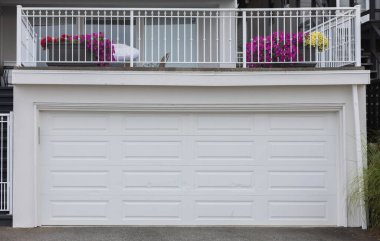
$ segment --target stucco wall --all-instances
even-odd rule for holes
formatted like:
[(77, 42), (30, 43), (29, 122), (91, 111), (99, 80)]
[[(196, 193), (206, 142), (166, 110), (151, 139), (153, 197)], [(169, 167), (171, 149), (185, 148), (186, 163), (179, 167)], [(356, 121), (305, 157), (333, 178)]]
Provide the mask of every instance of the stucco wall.
[[(133, 86), (55, 85), (22, 85), (16, 84), (14, 90), (15, 105), (14, 110), (15, 131), (14, 136), (14, 227), (32, 227), (37, 225), (36, 206), (37, 199), (36, 195), (35, 156), (39, 144), (35, 142), (36, 120), (38, 113), (35, 108), (37, 103), (48, 103), (119, 104), (223, 104), (251, 104), (255, 105), (262, 104), (335, 104), (344, 106), (346, 134), (344, 133), (346, 145), (346, 157), (348, 179), (347, 186), (356, 175), (356, 162), (352, 97), (352, 90), (350, 85), (330, 86), (267, 86), (257, 87), (253, 86), (227, 87), (155, 86)], [(365, 132), (365, 85), (359, 85), (359, 94), (362, 131)], [(357, 208), (350, 208), (348, 212), (349, 218), (348, 222), (349, 226), (361, 226)], [(283, 76), (284, 81), (292, 76)], [(195, 77), (202, 78), (207, 82), (207, 77)]]

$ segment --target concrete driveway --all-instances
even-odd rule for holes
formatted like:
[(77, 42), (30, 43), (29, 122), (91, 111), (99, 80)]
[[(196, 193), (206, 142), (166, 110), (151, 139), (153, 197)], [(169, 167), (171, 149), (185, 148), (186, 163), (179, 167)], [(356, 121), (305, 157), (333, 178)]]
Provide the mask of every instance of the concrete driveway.
[(380, 239), (371, 238), (368, 232), (357, 229), (331, 228), (282, 228), (232, 227), (159, 227), (72, 227), (68, 228), (46, 227), (47, 228), (24, 229), (0, 228), (0, 240), (3, 241), (209, 241), (213, 240), (222, 241), (352, 241), (356, 240), (365, 241), (376, 241)]

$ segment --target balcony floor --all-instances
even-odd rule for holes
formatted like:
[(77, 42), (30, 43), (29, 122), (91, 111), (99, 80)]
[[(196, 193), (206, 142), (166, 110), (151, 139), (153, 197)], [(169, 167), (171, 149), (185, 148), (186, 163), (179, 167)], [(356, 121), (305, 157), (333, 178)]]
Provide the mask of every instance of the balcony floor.
[(18, 67), (15, 69), (24, 70), (42, 70), (40, 71), (49, 70), (65, 70), (69, 71), (74, 70), (78, 70), (85, 71), (83, 70), (94, 71), (144, 71), (142, 72), (151, 71), (164, 71), (195, 72), (256, 72), (270, 72), (293, 71), (335, 71), (342, 70), (340, 71), (359, 70), (363, 70), (366, 68), (362, 67), (349, 66), (341, 67), (327, 68), (305, 67), (281, 67), (259, 68), (173, 68), (169, 67), (161, 68), (139, 67), (102, 67), (96, 66), (92, 67), (88, 66), (50, 66), (48, 67)]

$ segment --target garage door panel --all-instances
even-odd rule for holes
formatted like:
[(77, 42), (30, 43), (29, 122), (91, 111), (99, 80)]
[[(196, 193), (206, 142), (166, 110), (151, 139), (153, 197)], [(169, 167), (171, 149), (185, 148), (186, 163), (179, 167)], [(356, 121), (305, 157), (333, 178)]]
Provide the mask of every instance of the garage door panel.
[(183, 141), (178, 138), (163, 138), (159, 140), (153, 140), (156, 138), (145, 138), (143, 139), (125, 139), (122, 141), (123, 149), (122, 147), (123, 155), (123, 160), (127, 162), (146, 162), (165, 161), (169, 161), (179, 163), (183, 160), (183, 153), (184, 145)]
[(127, 221), (136, 220), (146, 220), (144, 221), (153, 220), (173, 220), (180, 221), (182, 218), (182, 211), (183, 209), (181, 200), (148, 200), (145, 199), (141, 200), (123, 200), (123, 219)]
[(180, 114), (166, 113), (159, 114), (145, 113), (130, 113), (130, 114), (122, 116), (122, 124), (121, 128), (123, 132), (119, 134), (128, 135), (173, 135), (184, 134), (185, 129), (185, 125), (186, 120), (185, 116)]
[[(109, 112), (105, 113), (91, 112), (43, 112), (39, 166), (40, 218), (42, 225), (336, 225), (336, 114), (291, 112), (275, 113), (147, 113)], [(78, 122), (91, 122), (88, 126)]]
[(223, 225), (233, 225), (237, 224), (250, 225), (256, 224), (265, 218), (262, 217), (262, 211), (260, 210), (262, 201), (260, 201), (261, 197), (254, 195), (200, 195), (190, 197), (192, 209), (191, 219), (202, 225), (210, 225), (214, 224)]
[(297, 224), (306, 225), (327, 225), (334, 225), (336, 222), (336, 203), (333, 195), (329, 196), (310, 195), (305, 197), (293, 196), (294, 197), (276, 196), (268, 196), (267, 204), (268, 212), (268, 222), (273, 225), (283, 224), (284, 225), (293, 225)]
[(255, 139), (251, 137), (239, 136), (216, 136), (208, 137), (199, 136), (195, 137), (190, 137), (190, 146), (189, 146), (192, 156), (192, 160), (189, 162), (197, 165), (253, 165), (255, 161), (256, 157), (256, 146)]
[(75, 190), (82, 191), (91, 190), (89, 191), (98, 190), (107, 190), (109, 186), (110, 174), (109, 170), (90, 170), (50, 170), (48, 179), (49, 183), (50, 190)]
[(248, 201), (243, 201), (221, 200), (197, 200), (195, 203), (195, 211), (197, 220), (219, 220), (242, 219), (254, 219), (253, 214), (253, 207), (254, 203), (252, 200)]
[(246, 114), (242, 113), (238, 113), (234, 115), (228, 113), (212, 114), (203, 113), (205, 114), (193, 114), (194, 122), (194, 126), (193, 126), (196, 135), (227, 135), (231, 134), (236, 135), (253, 135), (255, 131), (255, 116), (251, 113)]
[(84, 220), (88, 219), (95, 220), (106, 220), (108, 216), (107, 210), (109, 205), (109, 201), (96, 200), (98, 201), (92, 200), (55, 200), (50, 202), (50, 206), (52, 210), (52, 219), (71, 219)]
[(324, 166), (307, 166), (291, 167), (288, 166), (284, 167), (271, 167), (266, 170), (267, 181), (267, 194), (297, 195), (304, 195), (308, 193), (312, 195), (316, 194), (323, 195), (334, 195), (336, 192), (336, 185), (332, 185), (335, 181), (336, 176), (336, 172), (329, 169)]
[(268, 165), (284, 165), (282, 164), (291, 165), (327, 165), (336, 166), (336, 161), (335, 148), (336, 142), (334, 136), (325, 136), (321, 137), (315, 136), (269, 136), (266, 140), (266, 149), (267, 159), (269, 163)]
[(144, 170), (140, 169), (133, 170), (129, 168), (123, 170), (123, 192), (133, 193), (146, 192), (151, 193), (174, 192), (181, 192), (183, 188), (184, 182), (184, 175), (182, 170), (180, 169), (160, 168), (160, 169), (152, 167), (152, 168)]
[(108, 148), (109, 142), (100, 140), (99, 141), (93, 140), (89, 141), (83, 140), (55, 140), (57, 141), (52, 141), (51, 145), (52, 149), (51, 151), (53, 156), (52, 157), (56, 160), (79, 159), (105, 160), (107, 159), (109, 147)]
[(192, 185), (192, 192), (197, 195), (211, 195), (209, 194), (218, 195), (228, 194), (231, 195), (241, 195), (254, 194), (256, 191), (256, 174), (257, 170), (256, 167), (248, 166), (194, 166), (191, 172), (193, 184)]
[(181, 195), (170, 195), (160, 194), (156, 193), (155, 195), (147, 194), (143, 195), (139, 194), (129, 195), (131, 194), (123, 194), (120, 198), (120, 202), (122, 206), (119, 212), (119, 219), (121, 223), (126, 224), (153, 224), (151, 225), (159, 224), (163, 222), (170, 224), (181, 224), (187, 219), (186, 214), (187, 208), (188, 208), (186, 203), (187, 201), (185, 196)]
[(336, 126), (336, 124), (333, 117), (334, 113), (312, 113), (294, 112), (290, 112), (285, 115), (282, 113), (272, 113), (267, 115), (267, 127), (269, 135), (329, 135), (333, 131)]
[(74, 115), (69, 115), (65, 112), (61, 112), (51, 112), (42, 119), (41, 120), (41, 135), (104, 135), (111, 134), (111, 129), (110, 129), (112, 117), (105, 113), (92, 113), (89, 115), (85, 112), (79, 112)]
[(100, 196), (100, 195), (88, 197), (84, 194), (66, 195), (68, 194), (41, 194), (41, 201), (39, 204), (40, 209), (46, 211), (41, 213), (41, 218), (42, 224), (48, 224), (71, 223), (72, 220), (83, 224), (87, 222), (103, 223), (108, 221), (111, 215), (111, 210), (113, 202), (105, 196)]
[(80, 164), (92, 165), (93, 164), (103, 164), (108, 162), (113, 159), (113, 155), (112, 146), (117, 143), (113, 140), (104, 136), (83, 137), (67, 136), (41, 136), (41, 146), (48, 146), (48, 148), (41, 149), (41, 157), (40, 163), (43, 165), (47, 164), (52, 165), (67, 165), (74, 166)]

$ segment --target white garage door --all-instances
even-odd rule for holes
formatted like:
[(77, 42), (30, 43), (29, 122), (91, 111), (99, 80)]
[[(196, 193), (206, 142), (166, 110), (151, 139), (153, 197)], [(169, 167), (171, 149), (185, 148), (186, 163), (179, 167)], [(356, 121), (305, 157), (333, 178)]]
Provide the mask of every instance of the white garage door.
[(334, 113), (303, 113), (299, 112), (261, 113), (169, 113), (84, 112), (51, 111), (42, 113), (39, 171), (39, 212), (41, 225), (337, 225), (336, 180), (337, 121)]

